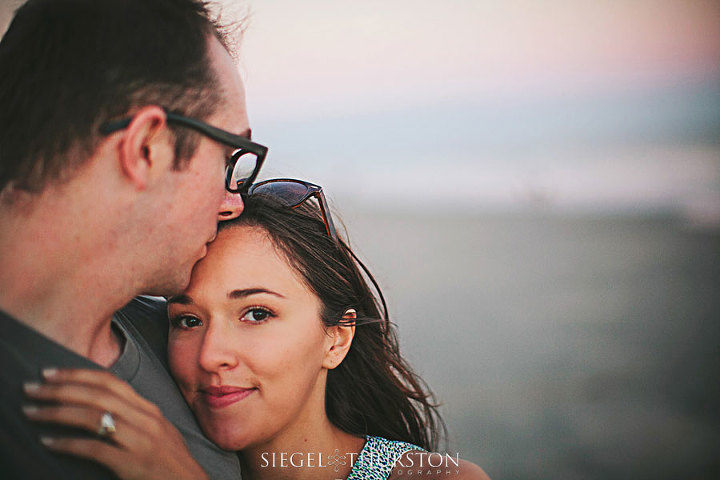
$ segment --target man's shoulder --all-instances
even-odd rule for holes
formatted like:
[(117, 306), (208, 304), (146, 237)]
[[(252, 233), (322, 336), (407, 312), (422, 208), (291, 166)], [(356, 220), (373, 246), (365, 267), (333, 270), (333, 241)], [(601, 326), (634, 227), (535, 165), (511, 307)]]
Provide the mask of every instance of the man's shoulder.
[(138, 296), (117, 312), (115, 317), (128, 333), (138, 340), (142, 346), (143, 340), (158, 355), (161, 360), (165, 361), (168, 332), (168, 325), (165, 299), (158, 297)]
[(149, 319), (156, 319), (159, 317), (165, 318), (167, 301), (162, 297), (144, 296), (137, 296), (121, 309), (120, 312), (124, 312), (128, 314), (136, 316), (138, 315), (146, 317)]
[(31, 423), (22, 413), (22, 406), (29, 403), (23, 392), (23, 383), (41, 381), (40, 372), (42, 368), (53, 367), (78, 368), (100, 368), (97, 364), (69, 350), (0, 311), (0, 327), (3, 331), (0, 337), (0, 418), (0, 477), (4, 479), (35, 479), (60, 478), (106, 479), (116, 478), (108, 469), (98, 464), (67, 456), (60, 456), (50, 451), (38, 441), (41, 436), (80, 436), (79, 430), (48, 424)]

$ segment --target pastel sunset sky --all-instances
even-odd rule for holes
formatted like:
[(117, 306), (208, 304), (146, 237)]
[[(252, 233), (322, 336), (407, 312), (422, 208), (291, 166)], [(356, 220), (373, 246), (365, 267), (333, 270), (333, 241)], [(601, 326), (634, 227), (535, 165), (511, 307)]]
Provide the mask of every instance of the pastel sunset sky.
[[(394, 2), (314, 0), (303, 2), (258, 0), (243, 4), (252, 11), (240, 59), (248, 90), (248, 103), (256, 137), (272, 147), (266, 175), (295, 175), (325, 184), (339, 201), (413, 206), (420, 185), (434, 185), (427, 193), (436, 205), (459, 204), (476, 208), (537, 208), (613, 211), (672, 211), (699, 221), (720, 221), (720, 27), (720, 4), (714, 1), (644, 0), (629, 2), (551, 0), (539, 2), (525, 0), (495, 1), (452, 0), (444, 2), (398, 0)], [(440, 172), (446, 185), (435, 185)]]
[[(461, 205), (471, 209), (528, 208), (615, 211), (669, 211), (701, 222), (720, 223), (720, 3), (713, 0), (572, 1), (568, 0), (449, 0), (441, 2), (425, 0), (362, 1), (338, 0), (224, 0), (225, 13), (251, 12), (240, 54), (240, 68), (246, 80), (251, 121), (256, 140), (271, 147), (264, 176), (296, 176), (323, 184), (342, 209), (343, 204), (414, 207), (420, 187), (433, 206)], [(16, 1), (3, 1), (0, 19), (5, 24)]]

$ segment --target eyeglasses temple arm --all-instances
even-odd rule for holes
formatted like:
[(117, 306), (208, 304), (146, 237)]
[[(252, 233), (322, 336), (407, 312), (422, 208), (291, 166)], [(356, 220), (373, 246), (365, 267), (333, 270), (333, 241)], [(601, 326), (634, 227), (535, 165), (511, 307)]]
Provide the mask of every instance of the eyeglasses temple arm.
[(108, 122), (100, 126), (99, 130), (101, 134), (106, 135), (122, 130), (128, 127), (133, 118), (124, 118), (126, 119), (117, 120)]
[(243, 148), (264, 157), (267, 153), (267, 147), (255, 143), (243, 136), (232, 134), (223, 130), (195, 119), (179, 115), (166, 111), (167, 120), (196, 130), (219, 142), (235, 148)]
[(330, 236), (336, 241), (338, 240), (337, 233), (335, 229), (334, 223), (330, 214), (328, 206), (324, 195), (320, 188), (315, 194), (319, 201), (321, 212), (323, 216), (325, 221), (325, 225), (329, 236)]

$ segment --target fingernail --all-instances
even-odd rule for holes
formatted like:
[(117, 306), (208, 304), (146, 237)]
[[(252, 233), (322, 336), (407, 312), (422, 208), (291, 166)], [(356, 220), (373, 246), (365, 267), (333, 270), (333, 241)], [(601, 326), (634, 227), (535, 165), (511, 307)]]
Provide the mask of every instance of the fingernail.
[(23, 384), (23, 388), (26, 393), (30, 393), (37, 392), (41, 387), (42, 386), (38, 383), (30, 382)]
[(41, 439), (40, 440), (44, 445), (49, 446), (53, 445), (55, 441), (53, 438), (44, 436), (39, 438)]
[(44, 368), (46, 369), (42, 369), (41, 373), (44, 378), (49, 379), (50, 379), (58, 375), (58, 369), (56, 368)]
[(23, 405), (22, 408), (23, 412), (27, 415), (31, 415), (31, 416), (35, 414), (39, 411), (39, 407), (32, 405)]

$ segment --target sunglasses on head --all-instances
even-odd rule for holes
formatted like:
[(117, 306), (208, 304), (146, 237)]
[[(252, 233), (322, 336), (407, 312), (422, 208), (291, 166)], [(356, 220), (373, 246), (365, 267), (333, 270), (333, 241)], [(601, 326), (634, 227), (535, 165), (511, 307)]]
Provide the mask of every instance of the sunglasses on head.
[(243, 197), (251, 197), (255, 195), (264, 195), (271, 196), (281, 204), (290, 208), (295, 208), (312, 197), (317, 198), (323, 218), (327, 233), (334, 240), (338, 240), (337, 234), (326, 199), (321, 186), (308, 182), (302, 180), (282, 178), (280, 179), (271, 179), (253, 184), (248, 188), (246, 193), (242, 193)]

